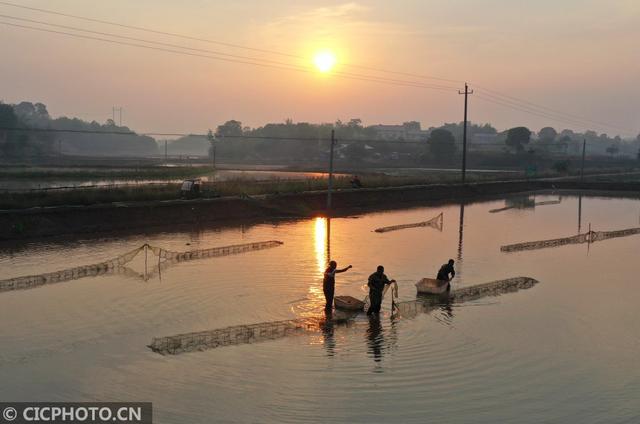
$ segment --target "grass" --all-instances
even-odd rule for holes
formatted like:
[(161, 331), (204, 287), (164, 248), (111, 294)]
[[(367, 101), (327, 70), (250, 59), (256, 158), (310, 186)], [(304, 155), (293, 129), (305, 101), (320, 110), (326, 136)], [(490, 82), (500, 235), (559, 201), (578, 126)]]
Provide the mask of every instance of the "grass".
[[(180, 199), (180, 184), (174, 183), (98, 188), (94, 187), (65, 190), (48, 190), (21, 192), (0, 192), (0, 209), (15, 209), (48, 206), (73, 205), (90, 205), (117, 202), (150, 201)], [(256, 195), (295, 193), (327, 189), (327, 180), (320, 177), (302, 180), (280, 180), (256, 181), (245, 179), (238, 179), (205, 184), (200, 197), (209, 198), (221, 196)], [(456, 173), (433, 172), (428, 174), (397, 176), (379, 174), (361, 175), (361, 180), (365, 188), (375, 188), (446, 183), (456, 183), (460, 181), (460, 175)], [(476, 173), (470, 172), (467, 176), (467, 182), (476, 182), (520, 179), (524, 176), (520, 173), (506, 174)], [(640, 181), (640, 175), (602, 177), (604, 181)], [(349, 177), (339, 177), (334, 180), (334, 189), (351, 188)], [(549, 170), (538, 177), (545, 177), (561, 176)], [(588, 181), (593, 181), (600, 177), (589, 177)], [(607, 172), (600, 169), (596, 173)]]

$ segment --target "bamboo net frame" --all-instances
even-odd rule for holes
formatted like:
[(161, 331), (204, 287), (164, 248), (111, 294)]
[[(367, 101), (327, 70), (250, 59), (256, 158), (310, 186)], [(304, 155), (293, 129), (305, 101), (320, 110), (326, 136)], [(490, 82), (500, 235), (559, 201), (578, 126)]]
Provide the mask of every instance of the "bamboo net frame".
[(592, 243), (613, 238), (623, 237), (640, 234), (640, 227), (611, 231), (592, 231), (568, 237), (554, 239), (526, 242), (519, 243), (501, 246), (500, 250), (503, 252), (514, 252), (530, 250), (534, 250), (562, 246), (572, 244)]
[[(233, 345), (249, 344), (320, 331), (328, 324), (341, 324), (348, 325), (358, 313), (346, 314), (339, 314), (337, 313), (332, 317), (315, 317), (282, 321), (277, 321), (240, 325), (205, 331), (186, 333), (163, 337), (154, 337), (148, 347), (154, 352), (165, 355), (172, 355), (189, 352), (198, 351)], [(533, 287), (538, 281), (528, 277), (518, 277), (462, 288), (450, 293), (447, 301), (459, 303), (475, 300), (489, 296), (497, 296)], [(411, 318), (420, 313), (427, 313), (433, 310), (443, 298), (431, 297), (395, 303), (394, 313), (400, 317)]]
[(443, 231), (443, 215), (442, 211), (439, 215), (426, 221), (416, 223), (406, 224), (397, 225), (378, 228), (374, 230), (375, 232), (382, 233), (400, 230), (409, 228), (424, 227), (429, 227), (437, 229), (439, 231)]
[(17, 277), (0, 281), (0, 292), (16, 290), (36, 288), (44, 285), (116, 273), (136, 277), (141, 277), (146, 280), (146, 271), (144, 277), (124, 266), (130, 262), (142, 251), (152, 251), (159, 259), (166, 259), (159, 264), (158, 269), (165, 268), (174, 263), (192, 260), (240, 254), (252, 251), (267, 249), (280, 246), (284, 242), (273, 240), (257, 242), (240, 244), (181, 252), (175, 252), (147, 244), (141, 246), (107, 261), (94, 264), (75, 267), (53, 272), (27, 276)]

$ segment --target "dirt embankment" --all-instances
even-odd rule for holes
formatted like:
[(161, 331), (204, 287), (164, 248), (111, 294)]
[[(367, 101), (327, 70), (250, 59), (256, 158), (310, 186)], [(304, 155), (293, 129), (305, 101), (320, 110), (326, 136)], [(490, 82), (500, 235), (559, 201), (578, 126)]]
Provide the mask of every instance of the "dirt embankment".
[[(207, 224), (248, 219), (276, 217), (301, 217), (326, 214), (326, 192), (318, 191), (292, 194), (273, 195), (250, 198), (231, 197), (202, 200), (183, 200), (152, 202), (140, 202), (44, 208), (0, 212), (0, 240), (22, 239), (36, 237), (76, 234), (99, 233), (114, 231), (145, 232), (152, 228), (164, 231), (186, 226), (206, 226)], [(545, 190), (583, 190), (605, 194), (629, 195), (640, 198), (640, 183), (627, 183), (555, 181), (513, 181), (469, 184), (451, 184), (334, 191), (332, 214), (337, 215), (359, 212), (400, 208), (437, 202), (460, 201), (467, 202), (521, 192)]]

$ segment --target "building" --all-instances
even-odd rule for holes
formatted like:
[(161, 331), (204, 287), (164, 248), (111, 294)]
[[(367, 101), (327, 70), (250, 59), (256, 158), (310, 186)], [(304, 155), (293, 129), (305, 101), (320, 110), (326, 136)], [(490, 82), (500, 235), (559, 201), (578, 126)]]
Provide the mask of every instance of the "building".
[(409, 122), (406, 122), (401, 125), (384, 125), (380, 124), (369, 127), (374, 130), (376, 135), (376, 139), (380, 140), (401, 141), (426, 141), (430, 132), (427, 130), (422, 130), (419, 122), (413, 121)]

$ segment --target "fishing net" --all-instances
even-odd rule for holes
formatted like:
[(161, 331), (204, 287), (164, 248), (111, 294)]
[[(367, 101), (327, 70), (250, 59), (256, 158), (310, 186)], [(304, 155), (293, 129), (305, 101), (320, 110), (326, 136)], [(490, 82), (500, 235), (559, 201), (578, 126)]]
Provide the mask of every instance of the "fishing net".
[(553, 247), (557, 247), (572, 244), (591, 243), (608, 239), (620, 237), (624, 237), (633, 235), (640, 234), (640, 228), (632, 228), (628, 229), (611, 231), (589, 231), (589, 232), (569, 237), (520, 243), (502, 246), (500, 250), (504, 252), (515, 252), (520, 251), (541, 249)]
[(170, 251), (156, 246), (148, 246), (153, 252), (157, 256), (162, 259), (179, 262), (189, 260), (240, 254), (252, 251), (267, 249), (279, 246), (284, 242), (273, 240), (268, 241), (240, 244), (204, 249), (181, 252)]
[[(395, 305), (395, 301), (398, 297), (398, 286), (396, 282), (384, 286), (382, 296), (383, 301), (389, 289), (391, 289), (392, 305)], [(366, 313), (371, 305), (370, 298), (367, 294), (363, 300), (364, 304), (363, 309)]]
[[(162, 354), (178, 354), (187, 352), (198, 351), (233, 345), (248, 344), (321, 331), (328, 326), (336, 324), (349, 325), (358, 312), (344, 313), (336, 310), (330, 318), (325, 316), (233, 326), (219, 329), (181, 334), (165, 337), (154, 337), (148, 346), (152, 351)], [(464, 288), (451, 292), (446, 300), (450, 303), (459, 303), (478, 299), (489, 296), (495, 296), (533, 287), (539, 281), (526, 277), (517, 277)], [(408, 318), (414, 317), (420, 313), (428, 313), (437, 308), (442, 306), (443, 298), (432, 296), (411, 301), (397, 302), (393, 301), (393, 316)], [(391, 288), (393, 299), (397, 298), (397, 285)]]
[(448, 304), (459, 303), (476, 300), (486, 297), (498, 296), (530, 288), (539, 282), (533, 278), (525, 277), (515, 277), (457, 289), (447, 295), (439, 296), (425, 296), (416, 300), (400, 302), (396, 303), (396, 309), (399, 316), (406, 318), (410, 318), (414, 317), (420, 313), (428, 313), (435, 309), (440, 308), (444, 303)]
[[(267, 241), (241, 244), (181, 252), (175, 252), (146, 244), (109, 260), (95, 264), (80, 266), (53, 272), (13, 278), (0, 281), (0, 292), (5, 291), (34, 288), (49, 284), (75, 280), (86, 277), (91, 277), (110, 274), (118, 274), (146, 280), (174, 263), (191, 260), (240, 254), (247, 252), (261, 250), (280, 246), (284, 242), (272, 240)], [(145, 274), (138, 273), (124, 266), (130, 262), (143, 250), (146, 252), (150, 250), (157, 256), (159, 260), (164, 259), (152, 272), (148, 273), (145, 266)]]
[(112, 273), (116, 270), (132, 260), (139, 252), (145, 248), (145, 244), (135, 249), (110, 260), (95, 264), (75, 267), (53, 272), (36, 275), (19, 277), (4, 280), (0, 280), (0, 292), (13, 290), (35, 288), (47, 284), (57, 283), (74, 280), (82, 278), (108, 274)]
[(318, 331), (324, 319), (318, 318), (299, 319), (232, 326), (214, 330), (180, 334), (172, 336), (153, 338), (149, 347), (152, 351), (163, 354), (175, 354), (232, 345), (247, 344), (276, 339), (304, 333)]
[(427, 221), (409, 224), (405, 224), (385, 227), (378, 228), (374, 230), (375, 232), (382, 233), (410, 228), (423, 227), (431, 227), (441, 231), (443, 230), (443, 213), (440, 213), (439, 215)]

